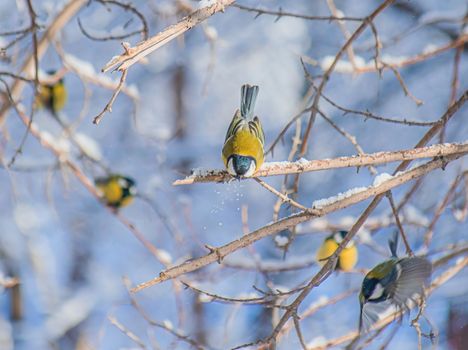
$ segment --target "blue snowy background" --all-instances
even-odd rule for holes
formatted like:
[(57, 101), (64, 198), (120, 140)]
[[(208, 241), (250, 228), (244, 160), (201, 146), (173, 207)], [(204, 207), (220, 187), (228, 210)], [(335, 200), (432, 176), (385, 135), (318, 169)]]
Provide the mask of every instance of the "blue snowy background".
[[(132, 65), (126, 82), (138, 92), (136, 107), (128, 96), (120, 93), (113, 107), (97, 127), (91, 121), (104, 107), (113, 92), (87, 83), (91, 92), (85, 116), (76, 131), (113, 171), (135, 178), (140, 192), (151, 198), (177, 231), (171, 233), (148, 203), (138, 199), (120, 212), (175, 264), (207, 253), (205, 245), (220, 246), (242, 236), (241, 210), (246, 206), (250, 231), (271, 222), (276, 197), (252, 181), (172, 187), (171, 182), (188, 174), (195, 167), (222, 168), (220, 154), (225, 132), (239, 101), (240, 86), (246, 82), (261, 86), (256, 108), (269, 146), (288, 121), (301, 110), (301, 101), (308, 86), (299, 57), (306, 56), (318, 62), (307, 66), (312, 75), (322, 74), (320, 65), (328, 55), (334, 56), (345, 41), (336, 22), (260, 16), (234, 8), (230, 8), (148, 56), (145, 64)], [(161, 328), (150, 326), (132, 304), (122, 278), (126, 275), (133, 285), (155, 277), (164, 267), (130, 232), (84, 188), (69, 170), (54, 168), (55, 157), (30, 135), (12, 170), (0, 169), (0, 274), (19, 277), (23, 312), (21, 320), (10, 319), (11, 293), (7, 289), (0, 294), (0, 349), (128, 349), (137, 346), (108, 320), (109, 315), (137, 335), (148, 348), (191, 348)], [(323, 93), (344, 108), (370, 110), (379, 115), (423, 121), (438, 120), (449, 104), (455, 50), (449, 50), (436, 57), (400, 70), (410, 92), (425, 103), (419, 107), (404, 93), (393, 72), (355, 74), (334, 72)], [(270, 311), (260, 306), (200, 301), (194, 291), (166, 282), (134, 295), (149, 317), (207, 343), (210, 348), (225, 349), (267, 336), (271, 331)], [(461, 21), (468, 8), (464, 0), (408, 0), (421, 14), (411, 14), (396, 6), (386, 9), (375, 21), (385, 54), (395, 58), (409, 57), (451, 41), (449, 33), (460, 33)], [(310, 261), (323, 238), (331, 232), (320, 229), (328, 224), (348, 229), (370, 201), (366, 201), (298, 227), (299, 233), (285, 257), (271, 236), (231, 256), (227, 262), (253, 262), (256, 256), (280, 266), (292, 261)], [(206, 291), (232, 297), (259, 294), (251, 287), (290, 289), (311, 278), (318, 270), (317, 266), (265, 276), (260, 273), (216, 264), (184, 278)], [(429, 128), (378, 122), (344, 114), (322, 100), (320, 109), (356, 138), (365, 152), (412, 148)], [(428, 175), (405, 209), (403, 216), (413, 223), (405, 226), (413, 248), (418, 251), (433, 213), (461, 169), (466, 171), (466, 160), (462, 159)], [(311, 346), (357, 329), (358, 302), (356, 293), (300, 322), (305, 339)], [(366, 168), (307, 173), (301, 177), (298, 201), (305, 205), (355, 187), (372, 185), (374, 178)], [(74, 17), (60, 35), (63, 51), (92, 66), (96, 75), (111, 57), (122, 52), (120, 41), (92, 41), (83, 35)], [(467, 304), (468, 273), (464, 270), (429, 297), (426, 313), (439, 334), (438, 348), (448, 350), (447, 325), (449, 306)], [(114, 7), (91, 3), (78, 13), (85, 28), (96, 36), (140, 28), (135, 18), (126, 29), (121, 27), (133, 16)], [(307, 160), (357, 154), (354, 146), (318, 116), (310, 138)], [(429, 252), (431, 259), (441, 256), (435, 253), (451, 244), (467, 244), (468, 221), (457, 221), (449, 205), (438, 220)], [(149, 21), (150, 36), (177, 21), (174, 1), (132, 1)], [(361, 286), (362, 274), (334, 274), (306, 298), (300, 311), (318, 301)], [(247, 5), (313, 15), (331, 15), (325, 1), (270, 1), (241, 1)], [(4, 0), (0, 2), (1, 31), (25, 27), (30, 19), (23, 1)], [(70, 95), (62, 116), (70, 122), (78, 119), (86, 96), (82, 82), (71, 72), (64, 77)], [(11, 110), (1, 140), (0, 155), (7, 163), (17, 146), (26, 128)], [(458, 111), (446, 130), (446, 142), (465, 142), (468, 134), (467, 107)], [(365, 17), (381, 2), (364, 0), (336, 1), (336, 6), (348, 16)], [(40, 25), (47, 26), (63, 6), (64, 1), (33, 1)], [(417, 334), (406, 319), (388, 348), (417, 348)], [(10, 50), (19, 63), (0, 62), (0, 69), (18, 71), (24, 55), (32, 50), (29, 37)], [(370, 62), (374, 54), (372, 32), (367, 29), (354, 46), (357, 55)], [(370, 268), (386, 257), (361, 244), (358, 268)], [(291, 128), (267, 161), (286, 160), (295, 127)], [(61, 130), (44, 110), (35, 114), (35, 124), (56, 136)], [(41, 70), (58, 69), (63, 65), (52, 45), (40, 63)], [(468, 62), (465, 50), (461, 53), (459, 94), (467, 88)], [(373, 232), (372, 239), (386, 252), (386, 243), (395, 225)], [(279, 349), (296, 349), (300, 346), (293, 328), (280, 340)], [(383, 201), (371, 217), (381, 220), (390, 218), (389, 202)], [(80, 162), (89, 178), (99, 175), (99, 168)], [(31, 106), (32, 89), (26, 86), (21, 101), (27, 106)], [(412, 183), (394, 189), (394, 196), (398, 202)], [(420, 24), (420, 28), (394, 43), (390, 39)], [(178, 107), (174, 85), (180, 82), (183, 105)], [(387, 329), (368, 348), (378, 348), (389, 333)], [(280, 190), (282, 177), (268, 178), (267, 182)], [(449, 18), (438, 25), (424, 25), (430, 18)], [(378, 167), (379, 172), (393, 172), (395, 164)], [(176, 136), (178, 112), (184, 131)], [(345, 22), (351, 33), (360, 22)], [(423, 339), (423, 348), (430, 348), (430, 341)], [(126, 40), (134, 44), (140, 39), (136, 36)], [(283, 208), (281, 216), (291, 213), (289, 208)], [(119, 74), (106, 73), (115, 80)], [(0, 37), (0, 43), (8, 42), (6, 37)], [(187, 2), (196, 9), (198, 2)]]

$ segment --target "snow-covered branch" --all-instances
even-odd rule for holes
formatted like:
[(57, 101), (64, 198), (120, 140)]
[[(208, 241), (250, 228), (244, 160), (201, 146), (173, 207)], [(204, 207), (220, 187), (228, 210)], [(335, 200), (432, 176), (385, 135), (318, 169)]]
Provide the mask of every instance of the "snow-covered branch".
[(238, 250), (246, 247), (261, 239), (317, 217), (321, 217), (335, 211), (337, 211), (370, 198), (384, 193), (391, 189), (401, 185), (416, 178), (423, 176), (436, 169), (445, 167), (447, 163), (459, 158), (463, 155), (456, 154), (433, 160), (409, 170), (390, 177), (385, 181), (380, 182), (375, 186), (370, 186), (366, 188), (354, 189), (348, 191), (340, 195), (319, 201), (313, 202), (316, 204), (311, 208), (292, 215), (273, 223), (268, 224), (261, 228), (225, 245), (218, 248), (211, 248), (211, 252), (199, 258), (189, 260), (181, 264), (161, 272), (158, 277), (138, 285), (131, 291), (136, 292), (154, 285), (177, 277), (187, 273), (192, 272), (217, 261), (219, 262), (226, 256)]
[[(266, 163), (255, 174), (256, 177), (263, 177), (279, 175), (293, 174), (349, 167), (362, 167), (362, 166), (383, 164), (392, 162), (425, 158), (440, 157), (456, 154), (463, 154), (468, 152), (468, 142), (464, 143), (455, 143), (437, 144), (431, 146), (398, 151), (380, 152), (375, 153), (341, 157), (332, 159), (312, 160), (301, 159), (294, 162), (274, 162)], [(176, 180), (172, 185), (186, 185), (195, 183), (218, 182), (223, 182), (232, 180), (232, 176), (224, 170), (194, 169), (192, 175), (180, 180)]]

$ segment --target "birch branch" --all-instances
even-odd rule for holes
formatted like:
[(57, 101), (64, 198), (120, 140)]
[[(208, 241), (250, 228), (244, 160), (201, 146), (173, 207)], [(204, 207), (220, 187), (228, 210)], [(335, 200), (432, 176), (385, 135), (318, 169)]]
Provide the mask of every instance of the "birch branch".
[(147, 55), (171, 41), (186, 32), (213, 15), (218, 12), (223, 12), (226, 6), (230, 6), (236, 0), (217, 0), (214, 4), (200, 9), (185, 17), (177, 23), (166, 28), (166, 29), (145, 41), (139, 43), (133, 47), (129, 47), (123, 43), (125, 52), (118, 56), (113, 57), (102, 69), (104, 73), (114, 68), (114, 70), (124, 71)]
[[(375, 165), (401, 161), (406, 161), (424, 158), (442, 157), (450, 155), (468, 153), (468, 141), (464, 143), (438, 144), (427, 147), (423, 147), (398, 151), (380, 152), (375, 153), (341, 157), (332, 159), (313, 160), (309, 161), (302, 159), (295, 162), (276, 162), (264, 163), (262, 167), (255, 173), (255, 177), (262, 177), (300, 173), (350, 167), (360, 167), (370, 165)], [(226, 170), (211, 170), (195, 169), (193, 174), (183, 179), (176, 180), (172, 185), (187, 185), (195, 183), (220, 182), (224, 182), (234, 179)]]
[(170, 280), (187, 273), (195, 271), (217, 261), (220, 262), (224, 257), (257, 241), (268, 236), (292, 227), (316, 217), (320, 217), (373, 197), (384, 193), (393, 188), (401, 185), (409, 181), (424, 175), (438, 168), (442, 168), (449, 162), (461, 157), (460, 153), (448, 156), (444, 159), (438, 158), (405, 172), (401, 172), (376, 186), (371, 186), (360, 191), (352, 191), (348, 194), (338, 196), (337, 200), (324, 201), (322, 206), (317, 206), (300, 212), (273, 223), (269, 224), (238, 239), (218, 248), (210, 248), (211, 252), (199, 258), (189, 260), (181, 264), (161, 272), (158, 276), (146, 282), (141, 283), (130, 291), (137, 292), (164, 281)]

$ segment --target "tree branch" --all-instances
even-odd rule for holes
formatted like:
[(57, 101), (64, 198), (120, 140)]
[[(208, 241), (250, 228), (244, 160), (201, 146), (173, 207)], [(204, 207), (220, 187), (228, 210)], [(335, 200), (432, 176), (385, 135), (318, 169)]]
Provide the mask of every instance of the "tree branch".
[(376, 186), (371, 186), (362, 191), (346, 196), (339, 197), (338, 200), (300, 212), (273, 223), (267, 225), (219, 248), (212, 248), (210, 253), (196, 259), (189, 260), (179, 265), (161, 272), (159, 276), (151, 280), (140, 284), (130, 291), (136, 292), (154, 285), (177, 277), (184, 274), (198, 270), (203, 267), (220, 260), (226, 256), (259, 240), (273, 234), (292, 227), (316, 217), (320, 217), (330, 213), (347, 207), (367, 199), (384, 193), (393, 188), (401, 185), (411, 180), (427, 174), (435, 169), (443, 167), (449, 162), (459, 158), (462, 155), (451, 155), (443, 159), (439, 158), (412, 169), (406, 172), (401, 173)]
[(114, 57), (101, 69), (104, 73), (114, 68), (114, 70), (124, 71), (147, 55), (186, 32), (216, 13), (224, 11), (225, 7), (231, 5), (236, 0), (218, 0), (213, 5), (200, 9), (185, 17), (176, 24), (168, 27), (166, 29), (145, 41), (142, 42), (133, 47), (125, 47), (125, 53)]
[[(360, 167), (370, 165), (376, 165), (399, 161), (407, 161), (416, 159), (438, 157), (468, 152), (468, 143), (454, 143), (450, 144), (437, 144), (432, 146), (398, 151), (381, 152), (351, 156), (347, 156), (331, 159), (313, 160), (309, 161), (302, 159), (295, 162), (274, 162), (266, 163), (255, 173), (255, 177), (262, 177), (309, 172), (349, 167)], [(233, 179), (231, 175), (224, 170), (211, 170), (195, 169), (193, 174), (183, 179), (177, 180), (172, 185), (187, 185), (195, 183), (218, 182), (225, 182)]]

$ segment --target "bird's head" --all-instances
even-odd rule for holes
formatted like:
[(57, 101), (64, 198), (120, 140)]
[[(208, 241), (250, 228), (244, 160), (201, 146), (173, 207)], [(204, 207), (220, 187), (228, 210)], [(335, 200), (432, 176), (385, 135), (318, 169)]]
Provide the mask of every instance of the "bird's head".
[[(333, 238), (337, 244), (341, 244), (341, 243), (348, 232), (346, 231), (339, 231), (333, 234)], [(354, 241), (352, 240), (350, 240), (347, 244), (345, 248), (350, 248), (354, 246)]]
[(227, 168), (228, 172), (232, 175), (237, 178), (244, 177), (248, 177), (252, 176), (256, 169), (256, 162), (254, 158), (250, 156), (233, 155), (228, 159)]
[(132, 196), (136, 195), (137, 191), (136, 186), (136, 182), (132, 179), (128, 177), (120, 176), (119, 175), (117, 180), (120, 187), (126, 191), (127, 191), (128, 194)]

